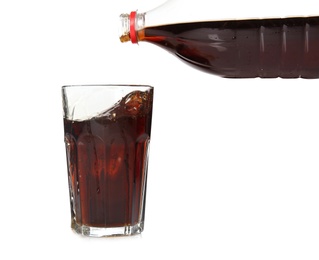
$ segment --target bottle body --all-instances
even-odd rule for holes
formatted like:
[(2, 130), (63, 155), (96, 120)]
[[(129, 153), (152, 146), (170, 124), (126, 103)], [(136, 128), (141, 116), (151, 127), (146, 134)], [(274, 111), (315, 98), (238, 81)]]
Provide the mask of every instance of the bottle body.
[[(319, 16), (301, 17), (230, 20), (214, 20), (184, 22), (150, 26), (144, 21), (156, 11), (137, 15), (139, 17), (130, 17), (129, 35), (133, 35), (134, 42), (148, 42), (156, 45), (168, 51), (195, 68), (217, 75), (230, 78), (251, 78), (255, 77), (268, 78), (280, 77), (285, 78), (319, 78)], [(137, 27), (134, 21), (139, 21)]]

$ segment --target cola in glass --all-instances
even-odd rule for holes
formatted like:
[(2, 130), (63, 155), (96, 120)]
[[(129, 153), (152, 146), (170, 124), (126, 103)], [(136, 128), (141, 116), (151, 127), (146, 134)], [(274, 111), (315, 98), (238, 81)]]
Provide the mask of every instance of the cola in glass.
[(67, 155), (69, 185), (71, 209), (72, 228), (80, 234), (95, 236), (102, 236), (115, 233), (124, 234), (140, 233), (143, 229), (144, 223), (145, 200), (148, 154), (151, 131), (153, 89), (149, 89), (145, 91), (136, 90), (129, 93), (111, 107), (90, 118), (83, 120), (73, 120), (72, 118), (64, 117), (65, 140)]

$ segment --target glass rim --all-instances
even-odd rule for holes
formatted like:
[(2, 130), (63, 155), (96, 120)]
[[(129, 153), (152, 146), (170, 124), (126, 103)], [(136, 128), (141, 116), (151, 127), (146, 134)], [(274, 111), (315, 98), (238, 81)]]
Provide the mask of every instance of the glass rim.
[(70, 88), (85, 87), (89, 88), (90, 87), (122, 87), (133, 88), (135, 87), (149, 89), (154, 89), (154, 87), (150, 85), (144, 84), (67, 84), (69, 85), (64, 85), (63, 84), (62, 89)]

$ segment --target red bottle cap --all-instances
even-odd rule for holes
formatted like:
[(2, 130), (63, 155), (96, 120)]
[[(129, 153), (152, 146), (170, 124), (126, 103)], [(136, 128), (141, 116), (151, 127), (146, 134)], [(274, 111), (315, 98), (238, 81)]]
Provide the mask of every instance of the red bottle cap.
[(138, 41), (137, 42), (137, 37), (135, 28), (136, 18), (136, 11), (132, 11), (130, 14), (130, 34), (131, 42), (133, 43), (137, 43)]

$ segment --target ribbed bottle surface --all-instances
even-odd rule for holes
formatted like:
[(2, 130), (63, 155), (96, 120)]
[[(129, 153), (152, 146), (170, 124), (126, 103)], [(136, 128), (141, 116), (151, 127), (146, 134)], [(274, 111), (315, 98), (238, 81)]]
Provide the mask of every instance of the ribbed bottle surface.
[(216, 21), (196, 22), (147, 27), (138, 34), (141, 35), (140, 40), (147, 41), (158, 45), (173, 53), (186, 62), (202, 70), (225, 77), (249, 78), (254, 77), (270, 78), (274, 77), (291, 78), (303, 77), (304, 78), (319, 78), (319, 17), (296, 17), (294, 18), (262, 19), (246, 20)]
[(286, 22), (282, 22), (278, 29), (270, 24), (261, 25), (259, 29), (259, 51), (260, 57), (259, 70), (255, 72), (258, 77), (275, 77), (292, 78), (296, 77), (313, 78), (319, 77), (319, 29), (318, 18), (313, 18), (303, 19), (298, 19), (286, 20)]

